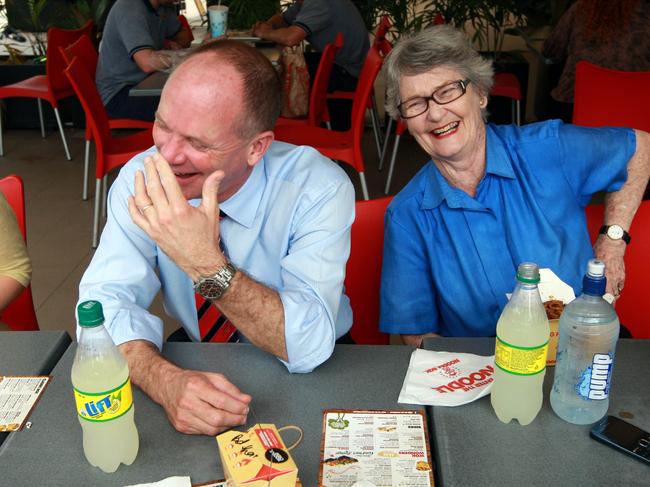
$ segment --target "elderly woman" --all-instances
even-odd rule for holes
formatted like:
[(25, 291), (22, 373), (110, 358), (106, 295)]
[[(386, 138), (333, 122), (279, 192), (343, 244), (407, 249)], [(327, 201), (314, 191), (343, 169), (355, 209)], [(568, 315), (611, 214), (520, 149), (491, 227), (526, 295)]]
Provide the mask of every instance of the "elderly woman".
[[(579, 294), (586, 262), (595, 255), (607, 263), (608, 291), (617, 297), (625, 284), (624, 254), (630, 238), (627, 233), (650, 175), (650, 136), (644, 132), (620, 128), (591, 129), (550, 121), (524, 126), (498, 126), (486, 123), (486, 108), (494, 74), (490, 62), (480, 57), (462, 33), (445, 25), (432, 27), (399, 42), (386, 61), (389, 114), (403, 118), (411, 134), (432, 159), (394, 199), (387, 212), (381, 292), (381, 331), (401, 334), (404, 342), (418, 347), (424, 334), (451, 336), (494, 336), (498, 318), (513, 287), (518, 263), (529, 260), (551, 269)], [(597, 191), (607, 191), (604, 227), (592, 249), (587, 231), (584, 208)]]

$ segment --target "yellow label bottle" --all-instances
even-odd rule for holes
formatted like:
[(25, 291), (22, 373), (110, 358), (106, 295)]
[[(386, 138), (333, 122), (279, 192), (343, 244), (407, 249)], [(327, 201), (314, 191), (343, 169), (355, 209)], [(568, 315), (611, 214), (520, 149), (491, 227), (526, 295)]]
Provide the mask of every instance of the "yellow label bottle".
[(136, 458), (139, 446), (139, 439), (134, 420), (134, 411), (132, 393), (127, 362), (112, 341), (110, 336), (102, 324), (104, 320), (101, 304), (95, 301), (87, 301), (79, 305), (78, 313), (81, 332), (71, 372), (71, 376), (78, 418), (82, 428), (84, 453), (89, 463), (108, 473), (116, 471), (120, 464), (131, 465)]
[(532, 263), (523, 263), (518, 266), (517, 277), (517, 285), (509, 302), (504, 309), (497, 324), (496, 333), (494, 382), (491, 393), (491, 404), (497, 416), (502, 422), (507, 423), (516, 418), (522, 426), (532, 422), (541, 408), (543, 399), (543, 383), (545, 374), (549, 335), (549, 324), (537, 285), (539, 281), (539, 270), (537, 265)]

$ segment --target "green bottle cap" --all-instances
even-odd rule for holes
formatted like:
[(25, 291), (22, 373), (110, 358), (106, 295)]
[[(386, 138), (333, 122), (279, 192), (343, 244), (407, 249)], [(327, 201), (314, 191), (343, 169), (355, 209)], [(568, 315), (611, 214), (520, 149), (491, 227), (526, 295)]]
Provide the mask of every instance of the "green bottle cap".
[(103, 309), (101, 303), (97, 301), (86, 301), (79, 304), (77, 308), (77, 313), (80, 327), (89, 328), (101, 325), (104, 321)]
[(528, 262), (523, 263), (519, 264), (517, 272), (517, 280), (524, 283), (532, 284), (536, 284), (540, 282), (539, 268), (537, 264)]

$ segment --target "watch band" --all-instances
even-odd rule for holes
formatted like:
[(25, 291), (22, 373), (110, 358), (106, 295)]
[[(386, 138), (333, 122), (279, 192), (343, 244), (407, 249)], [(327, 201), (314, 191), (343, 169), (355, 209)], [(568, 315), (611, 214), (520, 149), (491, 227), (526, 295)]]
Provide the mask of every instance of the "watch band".
[(630, 234), (626, 231), (618, 224), (614, 224), (610, 225), (602, 225), (599, 231), (599, 234), (607, 235), (610, 239), (615, 240), (623, 240), (627, 244), (629, 244), (631, 240)]

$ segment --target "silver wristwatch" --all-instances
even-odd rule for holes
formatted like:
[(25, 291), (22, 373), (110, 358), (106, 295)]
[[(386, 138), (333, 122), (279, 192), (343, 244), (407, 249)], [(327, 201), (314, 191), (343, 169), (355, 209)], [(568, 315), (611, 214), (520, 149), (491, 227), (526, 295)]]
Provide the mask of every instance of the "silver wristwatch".
[(237, 271), (236, 267), (231, 263), (227, 261), (226, 265), (219, 269), (214, 275), (201, 277), (194, 285), (194, 291), (203, 297), (203, 298), (211, 300), (217, 300), (225, 293), (230, 286), (233, 279)]

